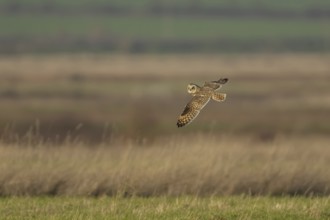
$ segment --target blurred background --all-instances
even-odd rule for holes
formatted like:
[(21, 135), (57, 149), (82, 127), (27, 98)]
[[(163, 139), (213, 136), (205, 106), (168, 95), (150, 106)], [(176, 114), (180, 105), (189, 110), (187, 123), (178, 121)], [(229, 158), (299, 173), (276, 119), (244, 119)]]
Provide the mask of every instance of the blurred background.
[[(278, 136), (328, 136), (330, 132), (330, 1), (324, 0), (280, 0), (276, 1), (242, 0), (219, 1), (213, 0), (93, 0), (0, 0), (0, 101), (1, 105), (0, 124), (1, 140), (7, 142), (38, 139), (53, 142), (61, 142), (69, 139), (87, 142), (99, 142), (131, 139), (142, 143), (163, 137), (199, 134), (249, 136), (262, 141), (272, 141)], [(178, 129), (176, 125), (177, 118), (190, 98), (186, 91), (187, 84), (191, 82), (202, 84), (206, 81), (216, 80), (226, 76), (230, 81), (221, 89), (228, 95), (225, 103), (210, 103), (193, 123), (186, 127)]]

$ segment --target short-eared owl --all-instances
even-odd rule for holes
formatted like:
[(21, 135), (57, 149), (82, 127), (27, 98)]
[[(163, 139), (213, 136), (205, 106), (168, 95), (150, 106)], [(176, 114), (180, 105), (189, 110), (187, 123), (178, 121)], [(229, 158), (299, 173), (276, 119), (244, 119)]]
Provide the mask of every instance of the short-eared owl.
[(226, 98), (226, 94), (217, 92), (216, 91), (221, 88), (222, 84), (224, 84), (229, 80), (226, 78), (222, 78), (216, 81), (206, 82), (205, 82), (203, 86), (204, 87), (201, 87), (195, 84), (191, 83), (188, 85), (187, 89), (188, 93), (192, 94), (193, 97), (187, 105), (182, 113), (179, 117), (177, 122), (177, 126), (180, 127), (184, 126), (188, 124), (194, 120), (198, 115), (202, 108), (208, 103), (211, 98), (215, 101), (216, 101), (220, 102), (225, 100)]

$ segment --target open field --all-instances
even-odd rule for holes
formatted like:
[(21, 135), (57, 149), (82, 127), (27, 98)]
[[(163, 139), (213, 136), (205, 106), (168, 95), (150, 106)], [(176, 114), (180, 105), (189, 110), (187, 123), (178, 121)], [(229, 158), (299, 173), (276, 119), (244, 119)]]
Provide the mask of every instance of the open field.
[(298, 5), (295, 0), (287, 1), (264, 2), (256, 1), (189, 1), (185, 0), (175, 1), (134, 1), (102, 0), (90, 2), (86, 1), (42, 1), (38, 0), (18, 1), (0, 1), (0, 54), (40, 53), (65, 52), (114, 52), (139, 53), (200, 53), (277, 52), (330, 52), (330, 33), (329, 29), (330, 5), (327, 0), (307, 1), (300, 1)]
[[(77, 55), (60, 54), (54, 55), (0, 56), (0, 219), (7, 219), (127, 219), (329, 219), (330, 168), (330, 118), (329, 55), (313, 54), (171, 55), (101, 55), (85, 54)], [(226, 76), (231, 80), (221, 90), (229, 95), (225, 103), (210, 103), (193, 123), (179, 130), (174, 123), (190, 98), (186, 91), (186, 85), (191, 82), (201, 83)]]
[(316, 21), (312, 19), (299, 19), (283, 20), (279, 19), (229, 18), (216, 19), (207, 17), (159, 17), (123, 16), (93, 15), (60, 16), (52, 14), (48, 14), (36, 16), (28, 14), (14, 15), (0, 15), (0, 26), (4, 27), (0, 34), (0, 43), (1, 41), (0, 54), (6, 54), (26, 52), (81, 52), (87, 51), (100, 52), (130, 52), (134, 53), (195, 52), (252, 52), (261, 51), (286, 52), (290, 51), (303, 52), (329, 52), (330, 44), (329, 39), (330, 33), (329, 28), (329, 19), (321, 19)]
[(329, 138), (299, 139), (278, 138), (270, 144), (249, 139), (225, 136), (219, 137), (201, 135), (197, 137), (185, 138), (174, 137), (164, 140), (160, 140), (152, 145), (135, 143), (131, 141), (90, 146), (79, 143), (69, 142), (65, 145), (58, 146), (45, 143), (34, 143), (22, 145), (9, 145), (1, 144), (0, 149), (0, 219), (161, 219), (330, 219), (330, 203), (329, 196), (330, 176), (328, 170), (330, 159)]
[(2, 0), (0, 5), (4, 9), (10, 6), (15, 5), (28, 8), (47, 5), (56, 8), (56, 7), (75, 8), (83, 8), (85, 7), (91, 9), (92, 6), (102, 7), (111, 6), (115, 7), (132, 8), (137, 9), (154, 7), (155, 5), (159, 5), (164, 7), (168, 6), (177, 7), (189, 7), (193, 6), (208, 7), (214, 7), (218, 6), (223, 7), (250, 8), (254, 8), (262, 6), (262, 8), (283, 9), (297, 11), (302, 11), (308, 9), (330, 8), (330, 3), (325, 0), (316, 0), (312, 2), (307, 0), (301, 0), (298, 5), (295, 0), (289, 0), (269, 1), (260, 3), (259, 1), (255, 0), (238, 0), (234, 2), (229, 0), (219, 1), (213, 0), (194, 2), (187, 0), (172, 0), (156, 2), (152, 0), (142, 0), (138, 1), (126, 0), (123, 1), (119, 0), (96, 0), (91, 3), (90, 1), (86, 0), (73, 0), (69, 1), (61, 0), (55, 0), (50, 3), (42, 0), (30, 0), (22, 2), (17, 2), (16, 1), (14, 5), (10, 0)]
[(193, 197), (169, 197), (147, 198), (128, 198), (116, 197), (112, 198), (106, 197), (99, 198), (71, 197), (54, 197), (56, 198), (44, 197), (35, 198), (27, 197), (22, 197), (0, 198), (0, 217), (5, 220), (36, 219), (103, 219), (184, 219), (190, 220), (199, 219), (249, 219), (253, 220), (264, 219), (312, 220), (316, 219), (325, 220), (330, 218), (330, 203), (329, 198), (282, 197), (254, 197), (236, 196), (234, 197), (209, 197), (205, 198)]
[(24, 144), (0, 145), (0, 196), (41, 196), (45, 195), (70, 196), (140, 196), (144, 197), (155, 196), (173, 196), (188, 195), (197, 196), (250, 195), (330, 195), (330, 173), (328, 172), (330, 153), (328, 137), (298, 138), (277, 137), (273, 142), (264, 143), (249, 137), (227, 136), (217, 136), (201, 134), (181, 137), (168, 137), (160, 138), (151, 144), (132, 140), (125, 140), (97, 145), (87, 145), (69, 140), (64, 144), (60, 145), (49, 143), (38, 143), (33, 139)]
[[(2, 139), (16, 141), (27, 134), (31, 133), (45, 139), (64, 139), (69, 135), (87, 141), (104, 141), (108, 139), (129, 137), (154, 139), (158, 136), (204, 132), (216, 134), (246, 134), (270, 141), (277, 135), (328, 135), (330, 131), (329, 105), (330, 89), (328, 84), (330, 73), (329, 55), (304, 54), (298, 55), (287, 54), (281, 55), (216, 55), (147, 55), (143, 56), (121, 55), (98, 55), (84, 54), (86, 55), (12, 56), (1, 56), (0, 61), (0, 96), (1, 100), (0, 131)], [(211, 103), (204, 109), (195, 122), (183, 129), (177, 129), (175, 124), (177, 118), (190, 98), (186, 91), (187, 84), (191, 82), (201, 84), (205, 81), (227, 76), (231, 81), (221, 90), (229, 94), (225, 103)]]
[[(0, 151), (0, 195), (132, 195), (146, 196), (159, 195), (230, 195), (234, 194), (273, 195), (329, 195), (329, 135), (330, 131), (329, 104), (330, 90), (328, 85), (330, 65), (328, 55), (303, 54), (299, 55), (229, 55), (225, 56), (199, 55), (149, 55), (143, 56), (121, 55), (61, 55), (43, 56), (29, 55), (0, 57), (1, 142)], [(212, 80), (227, 76), (231, 81), (221, 90), (229, 94), (225, 103), (210, 103), (193, 123), (179, 130), (175, 125), (177, 118), (190, 98), (186, 91), (186, 85), (190, 82), (201, 84), (206, 80)]]
[[(27, 0), (23, 1), (1, 0), (0, 8), (0, 219), (229, 219), (330, 219), (330, 86), (330, 0), (272, 1), (247, 0), (225, 1), (155, 0), (99, 0), (93, 1), (81, 0)], [(186, 91), (187, 84), (192, 82), (202, 85), (204, 81), (216, 80), (221, 77), (229, 78), (229, 82), (221, 89), (228, 96), (224, 103), (210, 102), (192, 124), (182, 128), (176, 128), (176, 120), (191, 97)]]
[[(318, 38), (325, 41), (329, 38), (330, 32), (327, 28), (330, 22), (326, 19), (317, 21), (307, 19), (283, 21), (284, 20), (238, 19), (226, 19), (216, 20), (212, 18), (189, 18), (183, 17), (175, 18), (175, 22), (172, 17), (139, 17), (117, 16), (110, 17), (104, 16), (76, 16), (69, 19), (66, 17), (53, 15), (33, 16), (24, 14), (13, 16), (4, 15), (0, 16), (0, 26), (7, 27), (0, 32), (2, 37), (15, 36), (22, 36), (30, 38), (41, 37), (61, 37), (59, 35), (70, 37), (88, 36), (97, 38), (103, 35), (109, 39), (124, 38), (128, 39), (133, 38), (144, 39), (153, 41), (155, 39), (171, 40), (178, 39), (189, 41), (194, 40), (209, 40), (234, 39), (240, 41), (251, 41), (261, 39), (276, 40), (280, 42), (291, 38), (294, 44), (294, 39), (307, 38)], [(16, 24), (10, 26), (5, 24)]]

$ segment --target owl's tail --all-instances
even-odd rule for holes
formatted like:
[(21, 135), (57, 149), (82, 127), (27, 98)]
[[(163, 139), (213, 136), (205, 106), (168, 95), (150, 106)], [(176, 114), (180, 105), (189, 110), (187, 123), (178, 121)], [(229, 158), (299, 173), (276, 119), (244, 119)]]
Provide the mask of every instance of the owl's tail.
[(220, 102), (225, 101), (226, 97), (226, 95), (227, 94), (223, 93), (214, 92), (212, 95), (212, 99), (215, 101)]
[(224, 84), (228, 82), (228, 78), (220, 78), (217, 82), (216, 80), (217, 83)]

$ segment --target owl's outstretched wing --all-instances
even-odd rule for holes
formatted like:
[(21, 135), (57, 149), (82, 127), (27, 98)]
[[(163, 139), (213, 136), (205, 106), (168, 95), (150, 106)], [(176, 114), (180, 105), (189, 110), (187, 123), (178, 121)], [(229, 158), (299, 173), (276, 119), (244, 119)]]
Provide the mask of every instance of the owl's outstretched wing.
[(219, 80), (215, 81), (205, 82), (203, 86), (203, 87), (207, 87), (212, 89), (215, 90), (219, 89), (223, 83), (224, 84), (227, 83), (228, 79), (226, 78), (220, 78)]
[(184, 126), (188, 124), (194, 120), (198, 115), (202, 108), (209, 102), (210, 98), (211, 97), (205, 96), (194, 96), (186, 106), (184, 110), (180, 116), (179, 117), (177, 122), (177, 126), (180, 127)]

